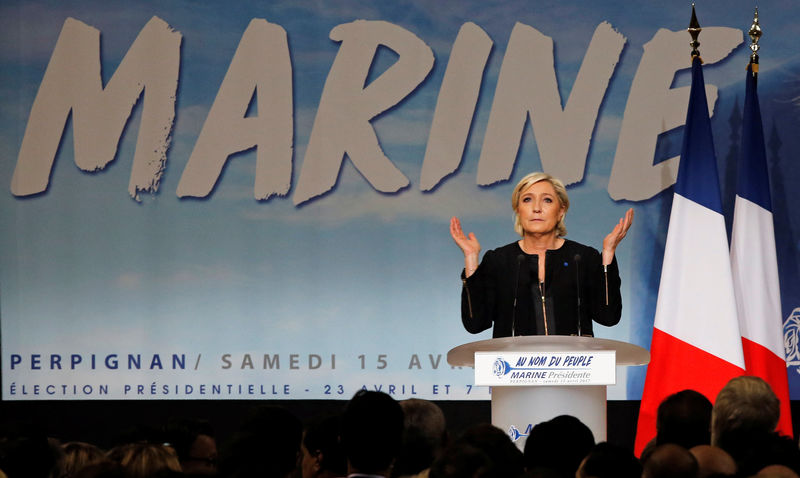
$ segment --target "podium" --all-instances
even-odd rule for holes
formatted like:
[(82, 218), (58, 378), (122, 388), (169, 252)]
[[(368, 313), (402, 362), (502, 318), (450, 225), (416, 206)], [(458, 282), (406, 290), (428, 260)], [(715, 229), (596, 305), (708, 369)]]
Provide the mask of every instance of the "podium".
[[(607, 421), (606, 417), (607, 385), (555, 384), (492, 386), (491, 395), (491, 406), (492, 424), (507, 432), (518, 447), (523, 450), (525, 440), (532, 426), (560, 415), (572, 415), (579, 419), (591, 429), (596, 442), (605, 441), (607, 437)], [(496, 356), (517, 354), (522, 357), (536, 358), (562, 356), (610, 356), (615, 358), (614, 366), (646, 365), (651, 356), (645, 348), (615, 340), (578, 336), (517, 336), (471, 342), (454, 348), (448, 352), (447, 360), (450, 365), (474, 367), (476, 354)], [(496, 359), (494, 374), (499, 376), (504, 373), (508, 373), (509, 363)], [(615, 377), (610, 383), (615, 383)]]

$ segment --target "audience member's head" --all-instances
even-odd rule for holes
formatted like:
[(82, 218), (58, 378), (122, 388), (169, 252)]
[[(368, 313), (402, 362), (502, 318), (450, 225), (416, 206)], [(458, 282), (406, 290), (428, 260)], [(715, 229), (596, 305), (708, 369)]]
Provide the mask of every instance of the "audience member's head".
[(69, 478), (128, 478), (124, 468), (118, 463), (107, 460), (87, 465), (79, 470)]
[(778, 435), (775, 431), (780, 415), (779, 402), (768, 383), (757, 377), (743, 376), (731, 379), (720, 392), (715, 403), (712, 418), (712, 444), (722, 448), (731, 455), (737, 465), (738, 473), (745, 476), (753, 475), (768, 465), (784, 465), (800, 473), (800, 452), (790, 438)]
[(698, 445), (710, 444), (711, 440), (710, 428), (711, 424), (712, 404), (703, 394), (693, 390), (684, 390), (669, 396), (661, 402), (658, 408), (656, 426), (657, 432), (656, 445), (661, 445), (673, 443), (688, 449)]
[(108, 452), (108, 458), (112, 461), (120, 464), (124, 468), (127, 478), (150, 478), (157, 474), (162, 474), (168, 471), (180, 472), (181, 470), (177, 455), (171, 447), (159, 444), (145, 443), (133, 443), (116, 447)]
[(300, 451), (300, 445), (302, 434), (302, 425), (299, 419), (286, 409), (273, 406), (264, 406), (253, 410), (240, 429), (233, 438), (220, 464), (222, 474), (229, 477), (240, 478), (255, 476), (262, 478), (285, 478), (295, 470)]
[(691, 453), (683, 447), (675, 444), (658, 445), (643, 464), (642, 478), (696, 478), (698, 474), (698, 465), (697, 461)]
[(484, 452), (490, 459), (492, 466), (493, 476), (514, 478), (520, 475), (524, 472), (524, 465), (522, 453), (512, 441), (507, 433), (490, 424), (480, 424), (467, 429), (457, 441), (468, 444)]
[(105, 460), (105, 452), (94, 445), (82, 442), (68, 442), (61, 446), (63, 453), (61, 464), (61, 472), (63, 477), (70, 477), (74, 476), (76, 472), (88, 465), (101, 462)]
[(375, 474), (387, 476), (400, 446), (403, 432), (403, 412), (399, 404), (390, 396), (382, 392), (361, 390), (349, 401), (342, 417), (341, 440), (348, 462), (349, 473)]
[(736, 464), (733, 458), (725, 451), (721, 448), (709, 445), (698, 445), (689, 450), (698, 462), (699, 471), (698, 472), (698, 478), (706, 478), (712, 476), (732, 476), (736, 474), (737, 470)]
[(769, 465), (760, 470), (755, 476), (755, 478), (800, 478), (792, 469), (786, 466), (782, 465)]
[(339, 440), (340, 420), (338, 416), (330, 416), (311, 421), (305, 428), (301, 445), (302, 460), (301, 465), (302, 478), (326, 478), (346, 476), (347, 472), (347, 462)]
[(712, 444), (727, 449), (727, 442), (732, 438), (736, 438), (770, 433), (775, 430), (780, 416), (779, 401), (766, 381), (760, 378), (751, 376), (740, 376), (730, 380), (718, 394), (713, 408), (712, 419)]
[(631, 450), (606, 442), (600, 442), (592, 448), (586, 457), (582, 461), (575, 475), (578, 478), (639, 478), (642, 473), (642, 467), (640, 463), (633, 454)]
[(435, 458), (440, 454), (447, 441), (446, 424), (444, 414), (439, 406), (430, 401), (418, 399), (408, 399), (399, 402), (404, 414), (404, 428), (402, 445), (396, 460), (392, 475), (396, 477), (415, 474), (430, 467)]
[(577, 418), (569, 415), (562, 415), (541, 423), (533, 427), (526, 441), (524, 451), (524, 463), (527, 470), (547, 469), (555, 471), (557, 475), (572, 478), (583, 460), (595, 444), (593, 435), (590, 429)]
[(189, 419), (173, 419), (168, 422), (166, 436), (167, 440), (176, 451), (184, 473), (194, 475), (216, 475), (218, 454), (214, 431), (209, 422), (205, 420)]
[(476, 447), (464, 442), (457, 441), (447, 446), (431, 466), (429, 474), (429, 478), (505, 478), (495, 473), (491, 460), (487, 454)]

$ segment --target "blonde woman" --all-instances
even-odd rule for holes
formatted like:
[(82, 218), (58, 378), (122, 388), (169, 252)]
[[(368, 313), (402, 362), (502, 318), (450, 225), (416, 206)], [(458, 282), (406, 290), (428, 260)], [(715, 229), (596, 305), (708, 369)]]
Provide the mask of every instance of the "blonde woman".
[(515, 216), (515, 229), (522, 239), (487, 252), (479, 263), (480, 245), (474, 233), (464, 234), (459, 219), (453, 216), (450, 225), (451, 236), (464, 254), (465, 268), (462, 274), (462, 322), (467, 331), (477, 334), (493, 326), (493, 337), (524, 335), (593, 335), (592, 321), (608, 326), (618, 323), (621, 316), (620, 278), (614, 252), (633, 222), (633, 210), (629, 209), (604, 239), (602, 252), (567, 239), (564, 219), (569, 207), (569, 199), (562, 181), (537, 171), (526, 176), (515, 187), (511, 200)]

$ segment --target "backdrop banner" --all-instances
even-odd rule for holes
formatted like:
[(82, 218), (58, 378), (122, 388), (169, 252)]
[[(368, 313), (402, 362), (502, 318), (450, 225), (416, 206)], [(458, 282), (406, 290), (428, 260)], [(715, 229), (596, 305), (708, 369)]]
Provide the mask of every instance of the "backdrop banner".
[[(460, 323), (462, 253), (449, 236), (449, 218), (459, 216), (466, 232), (475, 232), (485, 252), (516, 240), (509, 197), (514, 186), (528, 172), (544, 170), (569, 185), (568, 238), (597, 248), (629, 207), (635, 208), (635, 223), (617, 251), (623, 285), (623, 318), (616, 327), (594, 326), (596, 336), (649, 347), (670, 210), (689, 95), (691, 6), (654, 3), (626, 4), (609, 0), (523, 1), (394, 1), (74, 1), (18, 0), (0, 5), (0, 310), (2, 400), (157, 399), (348, 399), (359, 389), (382, 390), (396, 397), (444, 400), (489, 399), (490, 388), (473, 386), (473, 370), (448, 366), (445, 354), (455, 345), (491, 337), (491, 330), (471, 336)], [(791, 397), (800, 400), (800, 166), (800, 56), (796, 47), (800, 4), (790, 0), (764, 0), (758, 5), (761, 24), (759, 91), (767, 147)], [(701, 50), (727, 226), (730, 233), (740, 141), (752, 2), (709, 0), (698, 6)], [(608, 398), (640, 400), (646, 367), (620, 368)]]

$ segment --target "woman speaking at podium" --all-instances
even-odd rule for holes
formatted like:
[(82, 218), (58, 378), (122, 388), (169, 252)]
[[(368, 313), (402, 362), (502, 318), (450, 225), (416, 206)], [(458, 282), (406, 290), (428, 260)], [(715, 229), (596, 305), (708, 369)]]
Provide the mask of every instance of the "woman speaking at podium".
[(480, 245), (474, 234), (464, 235), (459, 219), (453, 216), (450, 225), (451, 236), (464, 254), (465, 268), (462, 274), (462, 323), (469, 333), (479, 333), (493, 326), (493, 337), (525, 335), (593, 335), (592, 321), (608, 326), (617, 325), (621, 316), (620, 278), (614, 250), (625, 236), (633, 221), (633, 210), (629, 209), (604, 239), (602, 252), (567, 239), (564, 219), (569, 207), (569, 198), (562, 182), (545, 173), (537, 172), (526, 176), (515, 186), (511, 199), (515, 220), (514, 227), (521, 240), (487, 252), (479, 264)]

